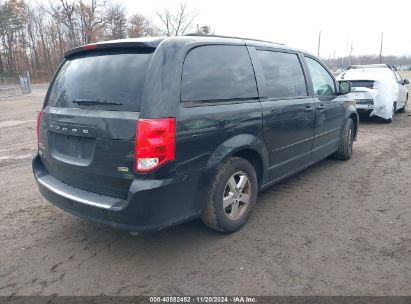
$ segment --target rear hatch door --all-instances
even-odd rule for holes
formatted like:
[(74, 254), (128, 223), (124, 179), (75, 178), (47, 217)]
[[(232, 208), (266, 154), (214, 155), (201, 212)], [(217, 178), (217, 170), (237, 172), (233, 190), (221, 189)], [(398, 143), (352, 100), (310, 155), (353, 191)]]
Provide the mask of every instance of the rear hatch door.
[(90, 191), (107, 195), (125, 198), (133, 178), (133, 171), (135, 136), (137, 121), (139, 117), (143, 90), (146, 74), (152, 56), (153, 48), (141, 48), (130, 49), (97, 49), (73, 54), (63, 62), (54, 78), (46, 98), (43, 110), (40, 131), (39, 151), (44, 165), (51, 175), (68, 184)]

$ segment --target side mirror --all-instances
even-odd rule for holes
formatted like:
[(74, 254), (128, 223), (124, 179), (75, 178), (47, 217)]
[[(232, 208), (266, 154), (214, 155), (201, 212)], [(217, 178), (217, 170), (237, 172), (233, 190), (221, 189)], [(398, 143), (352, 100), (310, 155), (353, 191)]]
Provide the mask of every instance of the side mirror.
[(351, 83), (348, 81), (339, 81), (339, 93), (340, 95), (344, 95), (350, 93), (351, 91)]
[(407, 79), (403, 79), (403, 85), (408, 85), (409, 84), (409, 80)]

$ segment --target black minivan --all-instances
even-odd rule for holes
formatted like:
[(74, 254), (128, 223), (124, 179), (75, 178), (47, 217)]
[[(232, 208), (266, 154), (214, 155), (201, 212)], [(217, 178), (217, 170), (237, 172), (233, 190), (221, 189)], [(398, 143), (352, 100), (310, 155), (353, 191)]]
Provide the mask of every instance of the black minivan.
[(313, 56), (281, 44), (249, 39), (209, 36), (184, 36), (163, 38), (146, 38), (112, 41), (83, 46), (67, 52), (51, 83), (37, 120), (38, 154), (33, 161), (33, 172), (42, 195), (55, 205), (75, 215), (94, 221), (130, 231), (157, 230), (199, 217), (210, 227), (219, 231), (232, 232), (242, 227), (249, 218), (256, 201), (258, 192), (296, 173), (330, 155), (338, 159), (350, 159), (358, 128), (358, 118), (354, 101), (344, 95), (350, 91), (351, 85), (346, 81), (337, 82), (323, 63)]

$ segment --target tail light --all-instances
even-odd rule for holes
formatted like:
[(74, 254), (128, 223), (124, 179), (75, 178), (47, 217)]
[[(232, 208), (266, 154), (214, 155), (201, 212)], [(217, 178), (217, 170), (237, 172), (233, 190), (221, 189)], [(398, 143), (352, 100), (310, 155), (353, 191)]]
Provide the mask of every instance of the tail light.
[(40, 140), (40, 131), (41, 121), (42, 115), (42, 111), (39, 111), (37, 114), (36, 130), (37, 138), (38, 144)]
[(175, 160), (175, 118), (163, 118), (159, 119), (139, 119), (137, 125), (137, 132), (135, 148), (135, 172), (142, 173), (152, 171), (165, 164), (168, 162)]

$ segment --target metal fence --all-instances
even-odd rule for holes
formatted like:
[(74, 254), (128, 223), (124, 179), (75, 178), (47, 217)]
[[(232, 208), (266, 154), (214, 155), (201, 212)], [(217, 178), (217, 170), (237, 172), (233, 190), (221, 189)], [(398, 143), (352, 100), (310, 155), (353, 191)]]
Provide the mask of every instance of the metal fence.
[(0, 77), (0, 86), (3, 87), (11, 86), (20, 85), (19, 77), (17, 76), (4, 76)]
[(31, 83), (29, 73), (25, 74), (24, 74), (16, 76), (0, 76), (0, 97), (9, 97), (24, 94), (30, 94), (31, 92)]

